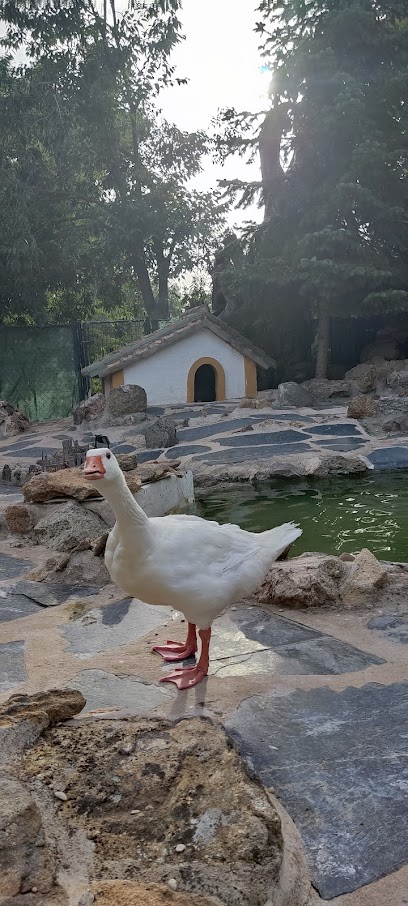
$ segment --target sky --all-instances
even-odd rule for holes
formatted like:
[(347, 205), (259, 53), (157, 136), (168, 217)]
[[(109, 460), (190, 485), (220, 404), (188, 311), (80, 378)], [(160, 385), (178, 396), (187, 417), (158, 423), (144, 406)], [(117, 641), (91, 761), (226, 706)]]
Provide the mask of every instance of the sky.
[[(266, 108), (270, 74), (262, 71), (262, 59), (258, 50), (257, 35), (253, 32), (256, 21), (256, 0), (184, 0), (181, 18), (185, 39), (175, 50), (172, 58), (177, 68), (177, 74), (189, 78), (189, 85), (168, 89), (161, 94), (159, 101), (166, 118), (186, 130), (207, 129), (219, 108), (234, 107), (239, 111), (246, 110), (253, 112)], [(233, 157), (222, 167), (214, 165), (210, 159), (206, 161), (204, 170), (197, 179), (195, 184), (197, 188), (208, 189), (215, 187), (218, 179), (236, 178), (254, 180), (260, 180), (260, 172), (258, 160), (248, 165), (238, 157)], [(231, 224), (251, 219), (262, 220), (262, 212), (254, 206), (244, 211), (232, 211), (230, 219)]]

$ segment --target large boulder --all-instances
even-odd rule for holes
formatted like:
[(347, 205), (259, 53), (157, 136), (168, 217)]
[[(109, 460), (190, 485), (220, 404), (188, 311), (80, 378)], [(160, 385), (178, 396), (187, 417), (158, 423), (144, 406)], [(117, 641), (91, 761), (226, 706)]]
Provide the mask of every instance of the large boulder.
[(36, 525), (34, 529), (34, 534), (39, 543), (57, 551), (66, 552), (74, 549), (79, 543), (85, 539), (93, 540), (99, 537), (106, 529), (105, 523), (95, 513), (85, 509), (81, 504), (75, 501), (70, 501), (64, 504), (56, 505), (53, 512), (44, 516)]
[(80, 402), (73, 412), (73, 418), (74, 424), (79, 425), (83, 422), (88, 422), (97, 420), (102, 416), (105, 406), (105, 398), (102, 393), (98, 393)]
[(111, 416), (116, 419), (125, 416), (133, 415), (136, 413), (145, 413), (147, 406), (147, 399), (145, 390), (141, 387), (137, 385), (126, 384), (122, 386), (112, 389), (106, 399), (105, 414), (105, 420)]
[(313, 406), (330, 406), (337, 403), (342, 404), (348, 399), (357, 394), (358, 390), (352, 382), (348, 380), (331, 380), (320, 378), (314, 378), (303, 383), (301, 387), (311, 395)]
[(178, 441), (176, 434), (176, 427), (175, 423), (172, 419), (165, 417), (160, 417), (153, 420), (143, 431), (147, 449), (160, 448), (167, 448), (176, 445)]
[(292, 559), (275, 563), (258, 593), (259, 602), (294, 609), (325, 606), (327, 605), (348, 608), (372, 605), (388, 582), (388, 574), (386, 569), (369, 550), (364, 549), (355, 556), (349, 556), (344, 560), (337, 557), (323, 554), (308, 553)]
[(378, 400), (378, 410), (376, 415), (371, 417), (367, 417), (363, 419), (363, 424), (367, 432), (373, 435), (380, 435), (384, 433), (404, 433), (408, 432), (408, 398), (404, 397), (397, 398), (384, 397)]
[(271, 604), (294, 609), (338, 604), (340, 600), (340, 589), (346, 578), (349, 567), (336, 557), (320, 554), (306, 554), (296, 558), (275, 563), (263, 584), (258, 595), (258, 600), (264, 604)]
[[(76, 721), (76, 726), (63, 726), (44, 736), (25, 758), (25, 776), (36, 781), (37, 796), (59, 788), (64, 778), (67, 801), (61, 803), (57, 813), (71, 834), (80, 828), (84, 840), (91, 838), (95, 843), (87, 867), (95, 892), (96, 904), (107, 906), (207, 906), (208, 901), (226, 906), (261, 906), (270, 895), (272, 902), (297, 906), (306, 899), (294, 896), (290, 888), (285, 895), (281, 886), (284, 841), (281, 820), (271, 795), (249, 773), (223, 729), (208, 720), (167, 721), (150, 716), (137, 719)], [(123, 879), (139, 886), (139, 898), (132, 887), (114, 883), (110, 892), (105, 881)], [(70, 846), (64, 855), (72, 874), (75, 867)], [(79, 905), (80, 897), (70, 896), (69, 903)], [(142, 885), (158, 885), (158, 889), (147, 888), (147, 898)], [(160, 896), (162, 887), (167, 888), (167, 896)], [(46, 778), (38, 781), (39, 768)], [(82, 897), (81, 904), (92, 902), (89, 898)]]
[(279, 408), (293, 407), (297, 408), (310, 407), (313, 405), (313, 398), (311, 393), (306, 390), (305, 385), (300, 385), (294, 382), (287, 382), (279, 385), (278, 388), (277, 398), (274, 403), (274, 407)]
[(408, 396), (408, 370), (394, 370), (387, 376), (386, 383), (393, 395), (404, 397)]
[(69, 558), (65, 566), (59, 568), (49, 573), (46, 580), (58, 583), (82, 586), (95, 586), (104, 587), (111, 583), (111, 579), (104, 563), (103, 557), (97, 556), (90, 550), (85, 550), (81, 551), (74, 551)]
[(315, 477), (324, 478), (330, 475), (352, 475), (363, 474), (372, 468), (364, 456), (357, 454), (336, 454), (322, 455), (319, 463), (312, 473)]
[(382, 362), (382, 376), (385, 377), (388, 372), (388, 369), (385, 360), (381, 359), (362, 364), (359, 364), (346, 372), (345, 379), (354, 383), (362, 393), (367, 393), (375, 390), (379, 373), (379, 362)]
[(360, 356), (360, 362), (367, 362), (373, 359), (381, 358), (387, 360), (396, 360), (401, 358), (400, 351), (400, 345), (396, 339), (384, 337), (379, 337), (374, 342), (363, 347)]
[(25, 415), (5, 400), (0, 400), (0, 437), (6, 437), (20, 434), (27, 430), (30, 426), (30, 422)]
[(370, 396), (362, 395), (353, 398), (349, 403), (346, 417), (359, 420), (368, 417), (376, 416), (378, 412), (378, 401), (373, 399)]

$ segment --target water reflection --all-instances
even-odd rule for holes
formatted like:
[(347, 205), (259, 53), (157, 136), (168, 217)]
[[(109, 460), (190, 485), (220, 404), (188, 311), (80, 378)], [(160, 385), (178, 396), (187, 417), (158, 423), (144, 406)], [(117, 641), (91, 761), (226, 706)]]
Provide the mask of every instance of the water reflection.
[(320, 551), (331, 553), (352, 552), (366, 546), (384, 559), (408, 561), (408, 484), (406, 474), (398, 472), (352, 478), (348, 477), (316, 482), (311, 481), (275, 481), (257, 489), (247, 486), (206, 497), (199, 505), (201, 514), (210, 519), (239, 524), (242, 528), (254, 531), (262, 531), (284, 522), (292, 520), (301, 524), (303, 536), (295, 545), (296, 554), (305, 551)]

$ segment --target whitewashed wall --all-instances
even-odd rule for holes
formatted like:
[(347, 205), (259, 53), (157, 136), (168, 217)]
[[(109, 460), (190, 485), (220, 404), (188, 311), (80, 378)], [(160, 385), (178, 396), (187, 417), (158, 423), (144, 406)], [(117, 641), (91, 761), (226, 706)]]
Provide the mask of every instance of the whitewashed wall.
[(226, 383), (226, 399), (233, 399), (245, 397), (245, 369), (243, 356), (206, 329), (204, 329), (139, 362), (128, 365), (124, 370), (124, 384), (140, 384), (146, 391), (149, 406), (171, 403), (187, 403), (187, 377), (191, 366), (201, 357), (213, 357), (224, 367)]

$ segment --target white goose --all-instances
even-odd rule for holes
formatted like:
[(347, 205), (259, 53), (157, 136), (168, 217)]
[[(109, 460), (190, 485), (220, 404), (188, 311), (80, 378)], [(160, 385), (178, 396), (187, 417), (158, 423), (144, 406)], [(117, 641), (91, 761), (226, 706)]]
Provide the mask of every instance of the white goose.
[(170, 605), (183, 613), (189, 624), (186, 643), (169, 641), (166, 645), (153, 648), (167, 661), (182, 661), (197, 652), (197, 627), (202, 644), (200, 657), (195, 667), (178, 669), (162, 677), (161, 682), (174, 682), (179, 689), (187, 689), (197, 684), (208, 674), (211, 627), (213, 620), (228, 606), (254, 591), (264, 579), (272, 564), (302, 533), (296, 525), (289, 523), (258, 534), (242, 530), (234, 524), (220, 525), (189, 514), (149, 518), (137, 503), (128, 487), (117, 460), (108, 448), (88, 450), (84, 470), (86, 479), (99, 482), (98, 489), (114, 510), (116, 521), (106, 544), (105, 563), (112, 580), (126, 593), (151, 605)]

